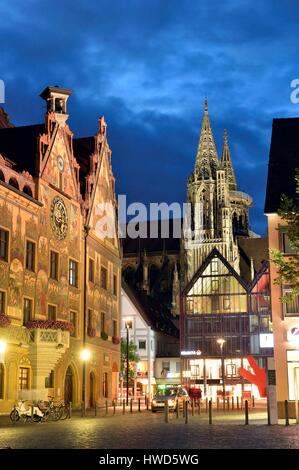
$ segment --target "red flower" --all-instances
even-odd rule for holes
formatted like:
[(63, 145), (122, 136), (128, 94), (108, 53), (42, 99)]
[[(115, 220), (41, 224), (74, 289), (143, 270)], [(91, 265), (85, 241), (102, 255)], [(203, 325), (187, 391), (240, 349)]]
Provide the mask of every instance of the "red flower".
[(27, 322), (25, 326), (29, 329), (60, 329), (64, 331), (68, 331), (71, 333), (74, 329), (74, 325), (70, 322), (54, 320), (32, 320), (28, 322)]
[(113, 344), (117, 344), (116, 345), (120, 343), (120, 338), (115, 336), (113, 336), (112, 339)]
[(10, 325), (11, 323), (11, 318), (8, 316), (4, 314), (0, 314), (0, 327), (6, 327)]

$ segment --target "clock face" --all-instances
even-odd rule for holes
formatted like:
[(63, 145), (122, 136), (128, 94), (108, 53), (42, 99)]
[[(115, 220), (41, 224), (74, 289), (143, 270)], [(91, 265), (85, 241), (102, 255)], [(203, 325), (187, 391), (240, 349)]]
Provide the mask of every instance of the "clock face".
[(52, 229), (56, 237), (60, 240), (64, 239), (66, 237), (68, 226), (68, 220), (67, 211), (63, 200), (58, 196), (53, 199), (51, 206), (51, 223)]
[(58, 168), (60, 172), (62, 172), (64, 168), (64, 162), (62, 158), (62, 157), (59, 156), (58, 159)]

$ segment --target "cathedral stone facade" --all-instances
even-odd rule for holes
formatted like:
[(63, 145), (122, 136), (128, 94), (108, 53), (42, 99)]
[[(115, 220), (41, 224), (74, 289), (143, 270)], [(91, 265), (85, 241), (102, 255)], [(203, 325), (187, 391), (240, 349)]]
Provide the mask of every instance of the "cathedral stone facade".
[[(121, 261), (120, 250), (117, 236), (104, 237), (99, 227), (105, 210), (110, 210), (110, 219), (116, 224), (116, 205), (110, 151), (107, 139), (107, 126), (103, 117), (99, 119), (95, 136), (75, 139), (67, 123), (67, 101), (72, 91), (57, 87), (47, 87), (40, 96), (47, 104), (44, 124), (15, 127), (8, 120), (5, 112), (1, 112), (0, 133), (0, 339), (5, 346), (0, 359), (0, 413), (9, 411), (16, 399), (46, 398), (50, 395), (79, 407), (83, 399), (88, 407), (117, 395), (119, 363), (119, 333)], [(88, 349), (91, 358), (84, 363), (81, 358), (82, 349)]]

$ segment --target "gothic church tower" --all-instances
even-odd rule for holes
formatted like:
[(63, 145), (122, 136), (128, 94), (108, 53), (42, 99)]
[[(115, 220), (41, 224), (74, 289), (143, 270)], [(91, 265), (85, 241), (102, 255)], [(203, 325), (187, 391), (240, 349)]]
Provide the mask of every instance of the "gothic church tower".
[(187, 200), (190, 204), (191, 209), (185, 220), (183, 246), (183, 255), (185, 267), (184, 283), (191, 279), (213, 248), (217, 248), (237, 272), (239, 272), (239, 253), (237, 243), (237, 237), (249, 237), (248, 214), (249, 208), (252, 204), (252, 199), (245, 193), (238, 191), (234, 170), (232, 164), (226, 130), (224, 134), (222, 157), (219, 161), (209, 117), (207, 100), (205, 100), (204, 113), (195, 164), (194, 170), (188, 180), (187, 189)]

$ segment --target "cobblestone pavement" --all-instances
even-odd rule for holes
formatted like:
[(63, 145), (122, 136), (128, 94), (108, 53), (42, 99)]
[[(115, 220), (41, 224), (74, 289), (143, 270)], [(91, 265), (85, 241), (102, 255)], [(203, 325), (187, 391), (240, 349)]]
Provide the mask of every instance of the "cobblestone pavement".
[(66, 421), (38, 423), (23, 423), (11, 424), (7, 416), (0, 417), (0, 448), (78, 448), (113, 449), (132, 449), (136, 448), (145, 449), (172, 449), (189, 448), (198, 449), (229, 448), (233, 449), (256, 448), (299, 448), (299, 428), (292, 420), (287, 428), (282, 424), (275, 426), (267, 426), (266, 413), (259, 409), (250, 412), (250, 425), (244, 425), (244, 414), (236, 411), (213, 413), (213, 425), (208, 424), (208, 416), (205, 412), (200, 415), (189, 416), (189, 421), (186, 425), (182, 416), (178, 420), (173, 412), (170, 416), (169, 423), (165, 423), (163, 413), (154, 414), (149, 411), (129, 413), (122, 415), (120, 410), (113, 416), (100, 416), (95, 417), (91, 415), (83, 418), (77, 415)]

